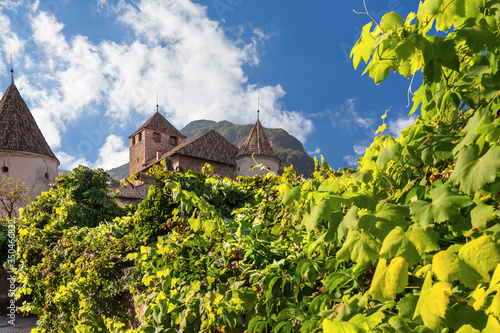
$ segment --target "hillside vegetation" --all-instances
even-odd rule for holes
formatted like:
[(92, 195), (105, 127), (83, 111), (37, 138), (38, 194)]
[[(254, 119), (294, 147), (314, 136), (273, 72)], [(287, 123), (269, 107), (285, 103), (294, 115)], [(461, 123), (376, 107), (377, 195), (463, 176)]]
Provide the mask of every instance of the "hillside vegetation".
[(107, 172), (109, 176), (115, 180), (120, 181), (121, 179), (128, 178), (129, 176), (129, 163), (127, 163), (123, 165), (109, 170)]
[[(420, 110), (421, 115), (395, 139), (389, 135), (377, 136), (362, 158), (358, 170), (336, 172), (321, 160), (311, 179), (298, 178), (290, 167), (283, 174), (241, 179), (237, 182), (212, 175), (208, 165), (203, 174), (166, 172), (155, 166), (150, 173), (162, 185), (150, 187), (149, 195), (139, 206), (120, 209), (108, 195), (106, 174), (100, 170), (77, 169), (61, 178), (59, 188), (46, 192), (20, 215), (17, 232), (18, 253), (18, 294), (27, 297), (23, 310), (40, 316), (38, 332), (323, 332), (327, 333), (390, 332), (495, 333), (500, 331), (500, 83), (499, 1), (427, 0), (405, 19), (394, 13), (385, 14), (380, 25), (367, 24), (352, 52), (355, 67), (363, 60), (368, 63), (365, 71), (379, 84), (392, 70), (408, 77), (422, 70), (424, 81), (413, 97), (413, 112)], [(428, 34), (433, 26), (441, 32), (436, 36)]]

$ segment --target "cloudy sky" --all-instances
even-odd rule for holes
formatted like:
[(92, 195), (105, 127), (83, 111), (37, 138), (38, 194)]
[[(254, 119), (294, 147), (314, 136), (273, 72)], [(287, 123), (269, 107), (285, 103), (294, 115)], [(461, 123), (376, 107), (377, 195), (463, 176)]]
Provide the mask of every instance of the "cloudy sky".
[[(48, 142), (61, 162), (61, 168), (70, 169), (80, 164), (107, 169), (122, 165), (128, 161), (128, 137), (156, 111), (157, 99), (162, 114), (179, 129), (197, 119), (226, 120), (240, 124), (255, 123), (257, 106), (260, 99), (261, 121), (265, 127), (281, 127), (301, 140), (308, 154), (325, 157), (332, 167), (353, 166), (373, 139), (375, 130), (382, 124), (381, 116), (388, 110), (387, 133), (398, 135), (402, 128), (410, 124), (407, 94), (410, 81), (395, 74), (377, 87), (369, 77), (354, 70), (348, 54), (369, 16), (355, 13), (364, 11), (362, 0), (348, 1), (317, 0), (313, 1), (267, 0), (44, 0), (0, 0), (0, 89), (6, 90), (10, 82), (10, 55), (13, 60), (15, 82)], [(366, 0), (371, 16), (378, 20), (384, 12), (394, 11), (404, 16), (418, 7), (418, 1), (402, 0), (375, 1)]]

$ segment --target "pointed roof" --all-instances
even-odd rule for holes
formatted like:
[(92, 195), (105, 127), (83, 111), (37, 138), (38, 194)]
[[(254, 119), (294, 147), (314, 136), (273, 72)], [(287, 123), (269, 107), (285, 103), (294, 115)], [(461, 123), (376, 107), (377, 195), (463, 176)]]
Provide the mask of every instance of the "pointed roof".
[(1, 100), (0, 101), (0, 149), (5, 150), (28, 152), (44, 155), (54, 159), (59, 162), (57, 158), (47, 143), (36, 122), (14, 83), (12, 75), (12, 81)]
[[(180, 144), (166, 153), (162, 154), (161, 159), (175, 155), (182, 155), (215, 162), (234, 165), (233, 158), (238, 151), (237, 147), (226, 139), (215, 130), (211, 130), (211, 131), (192, 139), (186, 141)], [(148, 168), (152, 165), (158, 162), (155, 158), (154, 160), (147, 162), (145, 168)]]
[(145, 129), (148, 129), (156, 131), (174, 135), (179, 137), (186, 138), (183, 134), (179, 131), (164, 117), (157, 111), (157, 112), (129, 137), (130, 138)]
[(238, 156), (252, 155), (252, 154), (269, 156), (278, 158), (277, 157), (271, 145), (259, 120), (257, 120), (251, 130), (246, 139), (242, 145), (239, 150)]

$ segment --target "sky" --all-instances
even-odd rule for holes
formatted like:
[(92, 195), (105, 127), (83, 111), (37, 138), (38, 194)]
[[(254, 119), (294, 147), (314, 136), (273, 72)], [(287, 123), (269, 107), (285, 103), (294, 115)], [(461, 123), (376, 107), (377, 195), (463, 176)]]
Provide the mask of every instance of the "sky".
[[(308, 154), (323, 158), (335, 169), (346, 166), (357, 167), (357, 160), (373, 140), (375, 131), (384, 122), (381, 117), (388, 109), (386, 134), (397, 135), (415, 119), (409, 118), (408, 91), (417, 89), (420, 84), (393, 73), (378, 86), (363, 72), (363, 66), (354, 70), (349, 54), (363, 27), (370, 19), (364, 12), (363, 0), (343, 1), (321, 0), (305, 1), (291, 0), (47, 0), (0, 0), (0, 90), (5, 91), (10, 83), (11, 55), (15, 82), (49, 144), (61, 163), (60, 168), (68, 170), (80, 165), (108, 170), (128, 162), (128, 137), (154, 113), (158, 102), (160, 112), (179, 130), (193, 120), (205, 119), (245, 124), (255, 123), (258, 109), (263, 127), (282, 128), (300, 140)], [(376, 21), (385, 13), (393, 11), (404, 17), (418, 8), (418, 0), (365, 0), (367, 9)]]

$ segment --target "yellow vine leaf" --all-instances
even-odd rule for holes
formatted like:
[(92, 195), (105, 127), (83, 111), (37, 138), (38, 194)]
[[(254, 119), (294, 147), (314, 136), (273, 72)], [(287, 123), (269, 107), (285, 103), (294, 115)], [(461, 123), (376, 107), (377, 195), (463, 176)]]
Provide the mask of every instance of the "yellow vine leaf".
[(433, 285), (432, 274), (428, 273), (423, 284), (422, 289), (415, 311), (413, 319), (419, 316), (421, 317), (425, 325), (433, 330), (438, 328), (442, 318), (444, 318), (449, 302), (449, 293), (451, 292), (452, 284), (445, 282), (438, 282)]
[(379, 134), (377, 133), (382, 133), (386, 130), (387, 126), (385, 123), (383, 124), (382, 125), (378, 127), (377, 132), (376, 130), (375, 135)]
[(369, 294), (375, 299), (383, 302), (393, 300), (398, 293), (403, 292), (408, 284), (408, 264), (405, 258), (401, 257), (396, 257), (391, 260), (389, 266), (386, 259), (381, 259), (378, 263), (370, 289)]

